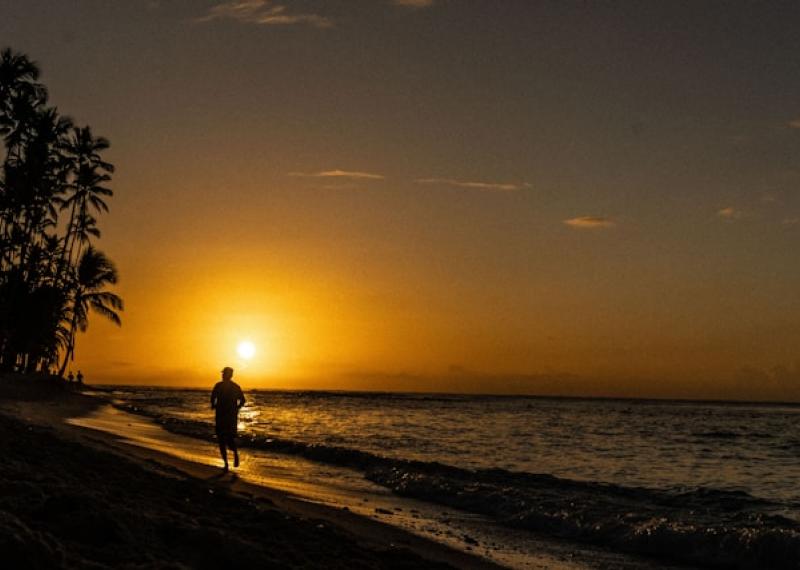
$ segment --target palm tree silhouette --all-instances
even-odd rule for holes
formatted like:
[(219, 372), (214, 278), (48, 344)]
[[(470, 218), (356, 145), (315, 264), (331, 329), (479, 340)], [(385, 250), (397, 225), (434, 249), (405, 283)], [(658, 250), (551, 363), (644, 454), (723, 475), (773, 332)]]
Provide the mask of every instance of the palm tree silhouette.
[(92, 247), (92, 239), (101, 237), (97, 219), (108, 210), (107, 199), (114, 194), (106, 185), (115, 169), (100, 156), (109, 146), (108, 140), (94, 135), (89, 127), (76, 127), (70, 119), (49, 105), (47, 89), (39, 81), (39, 67), (23, 54), (5, 48), (0, 53), (0, 370), (46, 371), (63, 359), (62, 370), (74, 355), (76, 334), (88, 327), (88, 313), (93, 310), (119, 325), (122, 300), (104, 288), (117, 281), (116, 269), (106, 256)]
[(78, 330), (84, 332), (88, 327), (89, 308), (120, 327), (121, 321), (118, 311), (122, 311), (124, 307), (122, 299), (114, 293), (104, 290), (107, 285), (116, 283), (118, 279), (117, 271), (113, 263), (104, 254), (90, 245), (83, 253), (78, 264), (75, 286), (71, 301), (67, 347), (59, 373), (62, 377), (69, 360), (74, 359), (75, 337)]
[(71, 168), (75, 177), (68, 187), (71, 194), (61, 201), (61, 210), (70, 208), (70, 217), (67, 225), (64, 246), (67, 261), (71, 263), (76, 242), (79, 246), (87, 242), (89, 234), (99, 237), (97, 230), (92, 231), (94, 219), (90, 214), (90, 208), (100, 213), (109, 211), (104, 198), (113, 196), (113, 191), (101, 185), (111, 179), (110, 175), (114, 170), (113, 165), (102, 160), (100, 153), (110, 147), (109, 141), (103, 137), (93, 137), (90, 127), (73, 128), (67, 146), (67, 153), (72, 163)]
[(10, 48), (4, 48), (0, 54), (0, 136), (6, 136), (13, 130), (16, 123), (15, 117), (19, 117), (21, 108), (27, 106), (34, 108), (47, 98), (47, 92), (45, 87), (37, 82), (40, 73), (36, 64), (23, 54), (13, 52)]

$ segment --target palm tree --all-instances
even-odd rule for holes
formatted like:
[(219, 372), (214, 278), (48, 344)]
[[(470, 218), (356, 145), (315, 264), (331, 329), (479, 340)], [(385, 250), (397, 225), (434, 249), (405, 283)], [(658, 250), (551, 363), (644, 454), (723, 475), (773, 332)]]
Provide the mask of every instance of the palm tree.
[(55, 205), (64, 187), (63, 157), (59, 151), (71, 126), (71, 121), (58, 115), (54, 108), (42, 108), (29, 118), (29, 124), (21, 131), (20, 140), (15, 142), (18, 146), (18, 153), (13, 159), (7, 158), (4, 166), (5, 172), (4, 197), (11, 207), (9, 224), (21, 228), (22, 241), (19, 245), (18, 266), (24, 270), (28, 270), (27, 264), (30, 247), (40, 241), (46, 228), (55, 223), (54, 216), (58, 213)]
[(88, 313), (93, 310), (119, 325), (122, 300), (104, 288), (117, 281), (117, 271), (107, 257), (92, 247), (92, 239), (101, 237), (97, 218), (108, 210), (107, 199), (114, 194), (106, 187), (114, 168), (100, 156), (109, 146), (108, 139), (94, 136), (89, 127), (79, 128), (48, 104), (47, 90), (39, 81), (39, 67), (23, 54), (5, 48), (0, 53), (0, 369), (44, 370), (63, 361), (62, 370), (74, 356), (76, 334), (88, 327)]
[(9, 48), (4, 48), (0, 54), (0, 136), (5, 136), (12, 131), (16, 122), (13, 117), (20, 114), (15, 112), (15, 107), (31, 104), (33, 107), (47, 99), (47, 92), (45, 87), (37, 82), (40, 72), (38, 66), (23, 54), (14, 52)]
[(117, 271), (113, 263), (104, 254), (90, 245), (83, 253), (78, 264), (74, 288), (71, 300), (67, 346), (59, 373), (62, 377), (69, 361), (74, 358), (76, 331), (84, 332), (88, 327), (89, 308), (120, 327), (121, 321), (118, 312), (123, 310), (123, 300), (114, 293), (104, 290), (107, 285), (116, 283), (118, 279)]
[(68, 187), (71, 193), (66, 199), (61, 200), (61, 210), (70, 209), (70, 215), (64, 240), (64, 252), (68, 264), (72, 262), (76, 241), (79, 247), (76, 257), (80, 256), (80, 245), (88, 241), (87, 233), (100, 237), (91, 231), (87, 232), (85, 222), (94, 219), (90, 214), (91, 208), (100, 214), (109, 210), (104, 198), (113, 196), (113, 191), (101, 185), (111, 179), (110, 175), (114, 170), (113, 165), (103, 160), (100, 153), (110, 147), (109, 141), (103, 137), (94, 137), (89, 127), (73, 128), (66, 149), (71, 162), (72, 180)]

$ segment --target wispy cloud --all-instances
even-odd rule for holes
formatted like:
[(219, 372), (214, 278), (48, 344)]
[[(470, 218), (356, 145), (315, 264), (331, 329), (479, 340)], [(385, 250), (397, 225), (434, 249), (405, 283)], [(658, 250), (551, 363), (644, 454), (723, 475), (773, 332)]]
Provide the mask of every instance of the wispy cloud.
[(385, 178), (383, 175), (372, 173), (357, 171), (348, 171), (335, 169), (337, 170), (331, 170), (312, 173), (291, 172), (287, 175), (297, 177), (326, 178), (342, 178), (368, 180), (381, 180)]
[(284, 5), (275, 3), (269, 0), (235, 0), (217, 4), (211, 7), (204, 16), (195, 19), (195, 22), (207, 22), (215, 20), (232, 20), (249, 24), (269, 26), (304, 25), (319, 28), (333, 27), (333, 21), (326, 17), (312, 13), (298, 13), (292, 12)]
[(607, 229), (615, 227), (616, 223), (609, 218), (596, 216), (581, 216), (562, 221), (565, 224), (576, 229)]
[(434, 0), (392, 0), (392, 3), (396, 5), (401, 6), (416, 8), (425, 8), (430, 7), (434, 4)]
[(516, 191), (529, 188), (531, 184), (525, 183), (502, 183), (478, 181), (465, 181), (448, 178), (424, 178), (414, 181), (419, 184), (440, 185), (446, 185), (456, 187), (486, 191)]
[(726, 220), (732, 221), (737, 220), (741, 218), (743, 214), (740, 210), (738, 210), (733, 207), (726, 207), (717, 211), (717, 216)]
[(787, 126), (790, 128), (796, 129), (800, 129), (800, 118), (796, 118), (798, 119), (794, 119), (787, 122)]
[(784, 225), (795, 225), (800, 224), (800, 218), (794, 217), (790, 217), (792, 218), (787, 218), (783, 219), (781, 223)]

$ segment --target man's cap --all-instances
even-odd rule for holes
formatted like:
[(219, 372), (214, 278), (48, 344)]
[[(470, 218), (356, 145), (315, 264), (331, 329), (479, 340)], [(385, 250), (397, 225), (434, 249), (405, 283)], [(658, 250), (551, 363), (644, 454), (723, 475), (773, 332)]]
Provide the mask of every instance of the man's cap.
[(227, 366), (223, 368), (221, 372), (223, 373), (228, 372), (232, 372), (234, 371), (233, 368)]

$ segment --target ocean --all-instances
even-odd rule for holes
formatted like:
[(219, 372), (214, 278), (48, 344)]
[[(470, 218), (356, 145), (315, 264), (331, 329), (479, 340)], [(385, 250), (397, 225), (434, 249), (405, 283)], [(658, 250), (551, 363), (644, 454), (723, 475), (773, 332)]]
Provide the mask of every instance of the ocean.
[[(415, 501), (418, 517), (405, 517), (417, 531), (447, 535), (451, 541), (514, 567), (549, 567), (540, 560), (526, 564), (526, 549), (509, 554), (507, 542), (546, 537), (562, 545), (554, 551), (565, 553), (564, 544), (578, 544), (605, 552), (624, 553), (647, 560), (660, 560), (697, 567), (800, 568), (800, 406), (792, 405), (667, 401), (329, 392), (249, 391), (239, 424), (242, 444), (247, 453), (298, 459), (300, 478), (326, 478), (346, 496), (357, 496), (362, 483), (385, 490), (386, 495)], [(170, 433), (208, 440), (213, 432), (208, 390), (131, 387), (109, 387), (99, 392), (119, 410), (144, 416)], [(442, 520), (454, 519), (453, 513), (464, 513), (465, 527), (442, 531)], [(404, 508), (394, 503), (390, 514)]]

